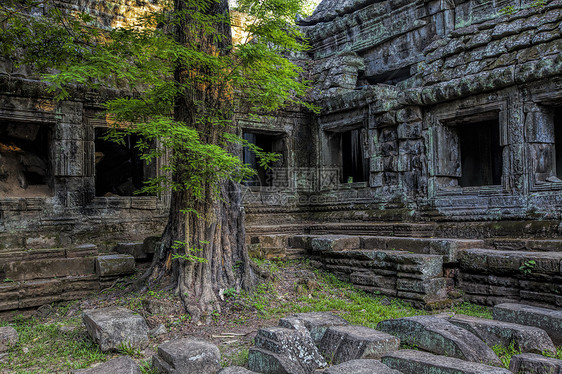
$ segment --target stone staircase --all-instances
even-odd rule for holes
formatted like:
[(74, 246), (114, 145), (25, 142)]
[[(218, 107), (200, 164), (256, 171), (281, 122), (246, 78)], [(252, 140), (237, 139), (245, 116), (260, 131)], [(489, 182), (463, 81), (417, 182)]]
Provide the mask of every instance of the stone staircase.
[[(379, 323), (375, 329), (351, 325), (343, 319), (328, 312), (302, 313), (280, 319), (278, 327), (265, 328), (258, 331), (254, 347), (249, 352), (249, 370), (243, 373), (265, 373), (306, 374), (319, 371), (331, 374), (363, 373), (406, 374), (432, 373), (449, 374), (550, 374), (562, 372), (562, 360), (546, 357), (541, 354), (556, 354), (556, 345), (562, 344), (562, 311), (517, 304), (500, 304), (494, 308), (494, 320), (458, 315), (429, 315), (386, 320)], [(495, 346), (508, 347), (512, 345), (522, 353), (512, 357), (508, 369), (491, 348)], [(415, 346), (415, 349), (402, 349)]]
[[(520, 302), (541, 306), (562, 307), (562, 240), (548, 239), (511, 239), (507, 238), (469, 239), (433, 238), (380, 235), (361, 235), (327, 234), (315, 229), (314, 234), (287, 233), (254, 235), (250, 237), (249, 250), (253, 257), (289, 259), (309, 258), (314, 266), (330, 271), (340, 279), (354, 284), (359, 288), (372, 293), (401, 298), (411, 302), (416, 306), (431, 309), (443, 307), (451, 304), (446, 292), (455, 288), (463, 292), (465, 299), (479, 304), (492, 305), (507, 301)], [(377, 233), (405, 233), (389, 225), (378, 225)], [(363, 232), (355, 226), (353, 233)], [(340, 228), (336, 233), (344, 230)]]
[(141, 253), (143, 242), (139, 243), (120, 243), (114, 248), (114, 252), (102, 253), (95, 244), (86, 244), (55, 248), (46, 248), (18, 249), (0, 252), (0, 313), (37, 307), (55, 302), (79, 299), (113, 285), (117, 279), (132, 274), (136, 267), (135, 258), (146, 258), (146, 254)]

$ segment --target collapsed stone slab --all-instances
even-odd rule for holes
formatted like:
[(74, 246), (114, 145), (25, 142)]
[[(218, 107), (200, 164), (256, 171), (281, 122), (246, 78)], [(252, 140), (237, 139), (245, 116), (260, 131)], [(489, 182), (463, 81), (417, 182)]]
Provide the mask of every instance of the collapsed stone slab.
[(436, 373), (443, 374), (512, 374), (506, 369), (500, 368), (479, 363), (465, 361), (457, 358), (434, 355), (427, 352), (412, 350), (400, 350), (382, 357), (382, 363), (391, 368), (395, 369), (404, 374)]
[(134, 313), (126, 308), (118, 307), (109, 307), (107, 308), (87, 310), (83, 311), (82, 318), (84, 324), (90, 337), (99, 345), (102, 351), (116, 350), (123, 344), (133, 347), (144, 348), (148, 343), (148, 333), (149, 329), (143, 317)]
[(336, 364), (357, 359), (379, 359), (385, 354), (399, 349), (400, 341), (397, 337), (363, 326), (334, 326), (328, 328), (318, 347), (323, 355), (328, 358), (331, 362)]
[(519, 374), (555, 374), (562, 373), (562, 360), (551, 358), (536, 354), (528, 353), (525, 353), (513, 356), (511, 359), (509, 368), (512, 373)]
[(165, 374), (199, 373), (214, 374), (220, 370), (220, 352), (217, 346), (206, 341), (194, 338), (185, 338), (161, 344), (158, 348), (158, 353), (152, 357), (153, 365), (158, 373)]
[(556, 353), (556, 349), (552, 341), (546, 332), (539, 328), (506, 322), (461, 315), (457, 315), (447, 320), (451, 323), (467, 330), (479, 337), (490, 347), (497, 345), (507, 347), (513, 342), (516, 349), (522, 352), (539, 353), (545, 352)]
[(142, 374), (136, 362), (127, 356), (123, 356), (111, 360), (101, 364), (92, 368), (83, 369), (75, 371), (74, 370), (74, 374), (106, 374), (110, 373), (115, 374)]
[(527, 305), (511, 303), (505, 303), (494, 306), (493, 311), (493, 318), (496, 320), (537, 327), (542, 329), (548, 333), (554, 344), (558, 345), (562, 345), (562, 310), (556, 310), (531, 306)]
[(464, 360), (475, 362), (481, 362), (497, 366), (501, 366), (501, 362), (494, 352), (485, 343), (472, 333), (445, 320), (434, 316), (416, 316), (382, 321), (377, 325), (377, 329), (400, 338), (401, 342), (407, 344), (415, 346), (421, 349), (435, 354), (458, 358)]
[(330, 312), (311, 312), (309, 313), (298, 313), (291, 316), (280, 319), (279, 324), (280, 327), (295, 329), (296, 321), (302, 321), (310, 334), (315, 344), (318, 344), (322, 339), (327, 329), (332, 326), (344, 326), (349, 324), (346, 320)]
[(400, 372), (392, 369), (377, 360), (367, 359), (358, 359), (345, 362), (338, 365), (333, 366), (325, 370), (323, 374), (400, 374)]
[(0, 353), (6, 351), (18, 342), (19, 338), (17, 331), (13, 327), (9, 326), (0, 327)]
[(259, 329), (255, 339), (255, 347), (251, 348), (249, 354), (249, 369), (261, 373), (274, 373), (286, 371), (291, 374), (305, 373), (309, 373), (319, 368), (327, 367), (327, 363), (316, 347), (312, 338), (304, 326), (304, 323), (298, 323), (295, 329), (291, 329), (280, 327), (275, 327)]

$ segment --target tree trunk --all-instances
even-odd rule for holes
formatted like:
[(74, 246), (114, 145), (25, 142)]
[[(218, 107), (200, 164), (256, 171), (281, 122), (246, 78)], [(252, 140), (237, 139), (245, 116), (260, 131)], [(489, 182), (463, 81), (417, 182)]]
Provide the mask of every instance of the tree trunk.
[[(186, 309), (192, 315), (192, 321), (198, 321), (202, 318), (209, 319), (212, 311), (218, 309), (217, 296), (221, 289), (234, 288), (238, 290), (249, 288), (254, 280), (245, 244), (244, 217), (239, 184), (224, 180), (218, 189), (205, 181), (203, 188), (203, 199), (195, 199), (190, 191), (172, 191), (169, 219), (150, 271), (150, 283), (160, 281), (164, 275), (171, 274), (174, 287), (181, 298)], [(234, 130), (204, 119), (207, 113), (219, 113), (221, 120), (232, 120), (231, 94), (224, 85), (205, 80), (199, 84), (190, 86), (176, 101), (174, 111), (175, 120), (198, 130), (202, 141), (208, 144), (221, 144), (223, 132)], [(230, 26), (227, 22), (213, 22), (214, 33), (191, 27), (189, 14), (194, 10), (192, 5), (186, 4), (186, 0), (175, 0), (175, 11), (186, 15), (176, 30), (179, 43), (198, 43), (197, 48), (211, 55), (218, 56), (229, 53), (232, 42)], [(201, 0), (207, 4), (197, 10), (208, 15), (228, 15), (228, 1)], [(175, 78), (180, 85), (195, 77), (216, 72), (177, 66)], [(197, 165), (177, 165), (172, 180), (179, 182), (196, 170)], [(188, 253), (187, 258), (175, 258), (174, 254), (181, 255)], [(189, 257), (189, 255), (199, 257), (201, 261)]]

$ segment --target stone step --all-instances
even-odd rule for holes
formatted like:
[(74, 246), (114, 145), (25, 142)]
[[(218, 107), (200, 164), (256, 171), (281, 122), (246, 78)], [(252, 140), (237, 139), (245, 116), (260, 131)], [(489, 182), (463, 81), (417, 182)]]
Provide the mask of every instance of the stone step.
[(460, 259), (460, 266), (458, 287), (465, 292), (465, 299), (474, 303), (492, 305), (506, 302), (523, 303), (556, 307), (562, 306), (562, 274), (561, 270), (562, 252), (505, 251), (488, 249), (470, 249), (462, 252)]
[(461, 315), (456, 315), (446, 320), (453, 324), (469, 331), (480, 338), (490, 347), (498, 345), (508, 347), (513, 343), (515, 348), (521, 352), (530, 353), (539, 353), (548, 352), (552, 354), (556, 354), (556, 349), (551, 339), (545, 331), (539, 328), (512, 323), (469, 316)]
[(543, 308), (520, 304), (511, 303), (497, 304), (493, 309), (493, 316), (495, 320), (508, 322), (537, 327), (547, 332), (554, 344), (558, 346), (562, 345), (562, 310), (558, 310)]
[(558, 359), (550, 358), (541, 355), (529, 353), (525, 353), (516, 355), (511, 358), (509, 369), (515, 374), (555, 374), (562, 373), (562, 360)]
[[(518, 251), (509, 251), (489, 249), (467, 249), (462, 251), (460, 258), (460, 266), (461, 270), (500, 274), (524, 274), (529, 275), (536, 274), (561, 275), (562, 252), (540, 252)], [(529, 261), (534, 261), (534, 263), (529, 263)]]
[(490, 247), (495, 249), (502, 250), (529, 251), (537, 251), (535, 252), (545, 251), (562, 252), (562, 240), (556, 239), (539, 239), (517, 238), (491, 238), (485, 240), (486, 244), (486, 247)]
[(400, 372), (396, 370), (391, 369), (387, 366), (377, 360), (369, 359), (358, 359), (345, 362), (338, 365), (333, 366), (325, 370), (322, 374), (400, 374)]
[(436, 355), (422, 351), (412, 350), (400, 350), (384, 356), (381, 360), (383, 364), (404, 374), (431, 374), (435, 373), (444, 374), (512, 374), (509, 370), (479, 363), (466, 361), (456, 358)]
[(91, 257), (97, 255), (99, 251), (97, 246), (93, 244), (83, 244), (74, 246), (58, 248), (35, 249), (31, 250), (13, 250), (0, 252), (0, 271), (4, 265), (10, 262), (18, 262), (40, 260), (63, 258)]
[(501, 366), (501, 362), (494, 352), (482, 341), (472, 333), (445, 320), (434, 316), (417, 316), (380, 321), (376, 329), (400, 338), (402, 344), (410, 345), (435, 354), (458, 358), (463, 360), (475, 362), (481, 362), (496, 366)]
[(323, 356), (328, 358), (329, 361), (335, 364), (358, 359), (379, 359), (385, 354), (399, 349), (400, 340), (394, 336), (363, 326), (333, 326), (328, 328), (318, 346)]

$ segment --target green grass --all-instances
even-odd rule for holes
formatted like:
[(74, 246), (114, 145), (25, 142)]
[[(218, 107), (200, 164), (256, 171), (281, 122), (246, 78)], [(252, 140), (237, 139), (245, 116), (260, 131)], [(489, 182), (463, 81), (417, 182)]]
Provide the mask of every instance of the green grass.
[(221, 367), (238, 366), (245, 367), (248, 363), (249, 349), (245, 348), (233, 353), (226, 355), (222, 355)]
[(520, 354), (521, 352), (520, 350), (515, 348), (514, 342), (510, 342), (512, 343), (510, 345), (506, 347), (498, 345), (493, 346), (492, 349), (496, 354), (502, 363), (505, 368), (509, 368), (509, 366), (512, 356)]
[(492, 308), (485, 306), (478, 305), (467, 302), (464, 302), (459, 305), (452, 307), (449, 311), (458, 314), (462, 314), (470, 316), (489, 319), (493, 319)]
[(86, 335), (86, 331), (82, 326), (79, 318), (69, 320), (64, 324), (76, 326), (75, 330), (64, 333), (59, 330), (60, 325), (39, 323), (36, 319), (29, 319), (25, 320), (20, 318), (15, 320), (11, 325), (17, 330), (19, 337), (19, 342), (8, 351), (8, 356), (4, 363), (0, 363), (0, 372), (12, 372), (20, 374), (29, 373), (39, 373), (70, 372), (77, 369), (85, 368), (96, 362), (106, 361), (110, 356), (104, 354), (94, 342)]

